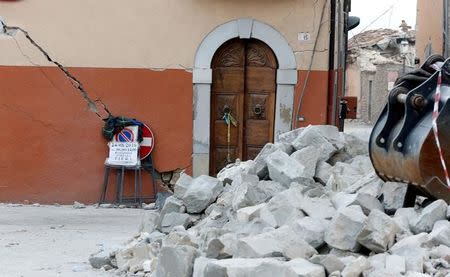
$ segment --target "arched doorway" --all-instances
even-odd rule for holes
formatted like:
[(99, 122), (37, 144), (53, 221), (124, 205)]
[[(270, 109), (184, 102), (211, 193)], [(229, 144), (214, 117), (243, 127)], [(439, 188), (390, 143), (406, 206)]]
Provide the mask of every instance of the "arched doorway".
[(274, 134), (276, 86), (277, 60), (274, 53), (268, 45), (258, 39), (241, 39), (237, 38), (225, 42), (214, 54), (211, 65), (212, 70), (210, 128), (210, 149), (209, 174), (214, 175), (227, 164), (234, 161), (238, 158), (242, 160), (253, 159), (267, 142), (273, 142)]

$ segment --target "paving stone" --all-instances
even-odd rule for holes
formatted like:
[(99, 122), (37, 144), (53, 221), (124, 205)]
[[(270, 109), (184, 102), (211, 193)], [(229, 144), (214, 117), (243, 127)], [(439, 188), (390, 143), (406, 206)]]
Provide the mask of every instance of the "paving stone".
[(194, 179), (192, 183), (187, 190), (184, 195), (182, 199), (188, 213), (199, 213), (203, 211), (214, 201), (215, 201), (219, 194), (222, 192), (223, 188), (222, 182), (215, 178), (206, 175), (202, 175)]
[(446, 217), (447, 203), (443, 200), (437, 200), (427, 206), (420, 212), (418, 217), (410, 222), (411, 230), (416, 234), (423, 232), (431, 232), (432, 229), (435, 222), (439, 220), (444, 220)]
[(194, 260), (198, 254), (195, 248), (190, 246), (182, 245), (184, 246), (172, 246), (162, 247), (160, 255), (158, 257), (158, 263), (156, 268), (155, 277), (167, 277), (171, 276), (184, 277), (188, 277), (192, 276)]
[(315, 175), (316, 171), (316, 167), (320, 154), (319, 149), (313, 146), (308, 146), (306, 147), (301, 149), (291, 154), (291, 157), (298, 161), (300, 164), (304, 166), (304, 176), (308, 178), (313, 178)]
[(343, 250), (355, 251), (359, 249), (359, 244), (357, 241), (357, 236), (361, 231), (364, 226), (365, 222), (367, 218), (363, 213), (359, 206), (349, 206), (337, 212), (331, 221), (328, 229), (325, 234), (325, 242), (332, 247)]
[(445, 245), (449, 247), (450, 247), (450, 221), (444, 220), (440, 220), (435, 223), (431, 233), (430, 232), (430, 237), (435, 244), (438, 245)]
[(376, 253), (379, 253), (387, 251), (389, 247), (393, 245), (395, 238), (395, 236), (399, 229), (397, 225), (394, 220), (387, 215), (382, 212), (377, 210), (373, 210), (369, 215), (364, 226), (358, 236), (357, 241), (362, 245)]
[(402, 208), (404, 203), (408, 186), (408, 185), (404, 183), (392, 182), (386, 182), (383, 186), (382, 190), (383, 198), (383, 205), (387, 213), (391, 214), (395, 213), (396, 209)]
[(305, 168), (302, 164), (299, 163), (296, 159), (292, 158), (285, 153), (280, 150), (278, 150), (273, 153), (267, 156), (266, 161), (268, 167), (270, 179), (272, 180), (288, 186), (293, 182), (300, 182), (306, 177), (304, 172)]
[(337, 271), (340, 272), (344, 269), (345, 265), (345, 264), (340, 261), (336, 256), (331, 254), (326, 254), (328, 255), (314, 255), (314, 256), (310, 258), (310, 262), (322, 265), (325, 269), (327, 274), (330, 274)]

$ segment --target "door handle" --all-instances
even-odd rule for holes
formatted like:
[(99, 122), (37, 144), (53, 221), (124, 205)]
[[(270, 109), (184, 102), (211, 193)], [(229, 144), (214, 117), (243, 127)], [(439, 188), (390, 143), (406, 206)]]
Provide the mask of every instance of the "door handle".
[(256, 104), (253, 109), (254, 114), (257, 116), (261, 116), (261, 115), (263, 112), (263, 106), (259, 104)]

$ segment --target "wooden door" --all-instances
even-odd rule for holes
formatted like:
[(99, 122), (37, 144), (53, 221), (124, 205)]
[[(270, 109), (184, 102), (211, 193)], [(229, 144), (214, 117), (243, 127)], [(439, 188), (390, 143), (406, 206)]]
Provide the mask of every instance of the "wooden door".
[[(235, 39), (226, 43), (217, 50), (212, 62), (212, 71), (213, 79), (211, 93), (210, 168), (210, 174), (215, 175), (225, 166), (238, 158), (242, 160), (253, 159), (265, 144), (273, 141), (276, 80), (276, 72), (277, 64), (276, 59), (271, 49), (261, 41)], [(238, 126), (229, 126), (225, 123), (224, 116), (228, 111), (236, 121)]]

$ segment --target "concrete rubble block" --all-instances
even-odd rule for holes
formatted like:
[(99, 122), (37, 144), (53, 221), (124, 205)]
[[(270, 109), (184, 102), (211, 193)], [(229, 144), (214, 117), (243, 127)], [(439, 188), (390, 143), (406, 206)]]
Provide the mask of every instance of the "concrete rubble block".
[(328, 163), (324, 161), (319, 161), (316, 166), (315, 172), (316, 170), (315, 178), (317, 181), (324, 185), (327, 184), (328, 180), (330, 179), (332, 166)]
[(287, 186), (293, 182), (300, 182), (307, 177), (304, 174), (305, 167), (296, 160), (292, 158), (282, 151), (279, 150), (267, 156), (266, 161), (268, 167), (270, 179), (277, 182)]
[(173, 195), (173, 193), (168, 191), (161, 191), (163, 192), (159, 192), (156, 194), (155, 207), (159, 212), (163, 207), (167, 198)]
[(430, 242), (429, 235), (425, 233), (421, 233), (416, 235), (410, 236), (403, 239), (394, 244), (390, 249), (391, 254), (401, 256), (405, 258), (407, 271), (413, 271), (423, 273), (424, 267), (424, 262), (429, 258), (429, 253), (427, 249)]
[(422, 232), (431, 232), (435, 222), (439, 220), (444, 220), (446, 217), (447, 203), (443, 200), (437, 200), (427, 206), (420, 212), (418, 217), (410, 222), (412, 233), (418, 234)]
[(270, 277), (278, 276), (293, 277), (296, 275), (288, 275), (288, 268), (283, 261), (273, 258), (263, 258), (255, 259), (237, 258), (220, 260), (210, 259), (200, 257), (195, 260), (193, 277), (240, 277), (247, 276)]
[(382, 269), (376, 269), (372, 271), (366, 273), (365, 271), (363, 277), (396, 277), (403, 276), (398, 274), (400, 273), (390, 271), (384, 268), (380, 268)]
[(185, 229), (186, 228), (191, 224), (191, 219), (189, 215), (185, 213), (181, 213), (173, 212), (165, 215), (164, 216), (161, 221), (161, 232), (166, 233), (168, 233), (176, 226), (182, 225)]
[(254, 161), (253, 170), (258, 177), (262, 179), (269, 175), (266, 159), (269, 155), (279, 150), (283, 152), (283, 150), (280, 150), (275, 144), (271, 143), (267, 143), (260, 152), (255, 158)]
[(449, 247), (445, 245), (439, 245), (431, 250), (430, 253), (430, 258), (435, 259), (444, 259), (448, 261), (450, 261), (450, 247)]
[(193, 178), (190, 176), (184, 173), (181, 173), (179, 178), (176, 182), (174, 188), (174, 196), (179, 199), (181, 199), (184, 195), (192, 183), (193, 182)]
[(244, 161), (237, 160), (235, 163), (229, 164), (224, 168), (217, 173), (217, 178), (225, 184), (229, 184), (241, 174), (249, 174), (256, 175), (255, 166), (256, 166), (256, 162), (252, 160)]
[[(75, 209), (82, 209), (86, 208), (86, 205), (82, 203), (75, 201), (74, 202), (72, 207)], [(36, 206), (38, 206), (37, 204)]]
[(236, 217), (238, 221), (243, 222), (248, 222), (259, 216), (260, 212), (261, 209), (267, 205), (266, 203), (262, 203), (262, 204), (247, 207), (237, 210)]
[(327, 255), (316, 255), (312, 257), (311, 257), (309, 261), (315, 264), (319, 264), (323, 266), (325, 269), (327, 274), (330, 274), (337, 271), (340, 272), (344, 269), (345, 265), (342, 261), (340, 261), (335, 255), (329, 254), (325, 254)]
[(364, 190), (365, 191), (372, 196), (377, 198), (381, 193), (381, 189), (383, 184), (383, 181), (377, 176), (375, 172), (370, 172), (372, 173), (367, 174), (363, 177), (344, 190), (344, 192), (349, 193), (358, 193), (356, 192), (363, 193)]
[(305, 217), (302, 211), (296, 207), (287, 202), (287, 203), (283, 204), (275, 203), (270, 203), (260, 209), (259, 214), (260, 219), (269, 225), (275, 228), (288, 224), (299, 218)]
[(316, 264), (312, 263), (309, 261), (305, 259), (301, 258), (297, 258), (297, 259), (290, 260), (289, 262), (285, 263), (285, 264), (293, 274), (290, 276), (307, 277), (325, 277), (325, 270), (323, 266)]
[(400, 275), (406, 273), (406, 262), (404, 257), (396, 255), (389, 255), (387, 256), (386, 257), (386, 264), (385, 266), (388, 271), (396, 273)]
[(262, 180), (264, 181), (260, 181), (256, 184), (251, 184), (247, 193), (247, 196), (250, 202), (254, 205), (264, 203), (268, 201), (274, 196), (283, 191), (287, 189), (288, 187), (274, 181), (268, 181)]
[(404, 203), (408, 186), (408, 185), (404, 183), (392, 182), (386, 182), (383, 186), (382, 190), (383, 200), (383, 205), (387, 213), (391, 214), (395, 213), (396, 209), (402, 208)]
[(249, 187), (251, 184), (247, 182), (243, 182), (233, 186), (232, 193), (232, 201), (231, 205), (233, 210), (236, 211), (244, 207), (251, 206), (250, 200), (248, 199), (247, 194), (249, 190)]
[(450, 247), (450, 221), (444, 220), (440, 220), (435, 223), (431, 233), (430, 232), (430, 237), (433, 242), (437, 245), (444, 245)]
[(331, 201), (336, 210), (340, 210), (349, 206), (356, 201), (356, 199), (357, 195), (355, 193), (349, 194), (351, 193), (341, 192), (337, 192), (331, 197)]
[(243, 183), (257, 184), (259, 181), (259, 179), (257, 175), (244, 173), (240, 173), (235, 175), (233, 180), (231, 184), (233, 188)]
[(312, 130), (316, 130), (331, 143), (338, 149), (339, 149), (343, 148), (345, 144), (345, 140), (342, 136), (337, 127), (333, 125), (311, 125), (306, 128), (308, 128)]
[(287, 143), (279, 142), (275, 142), (274, 145), (276, 148), (284, 152), (289, 155), (291, 155), (295, 150), (293, 146), (291, 144)]
[(368, 257), (368, 261), (370, 265), (370, 267), (368, 271), (373, 271), (379, 269), (385, 269), (386, 267), (386, 257), (390, 254), (386, 253), (379, 253), (381, 254), (376, 254)]
[(285, 143), (292, 144), (292, 142), (297, 138), (297, 136), (298, 138), (305, 128), (306, 127), (302, 127), (302, 128), (295, 129), (291, 131), (286, 132), (279, 135), (279, 141)]
[(158, 226), (160, 215), (160, 214), (155, 211), (146, 211), (143, 216), (138, 230), (140, 232), (146, 232), (150, 234), (156, 230)]
[(181, 226), (177, 226), (172, 229), (172, 230), (168, 235), (163, 238), (162, 242), (162, 246), (167, 246), (186, 245), (191, 246), (195, 248), (198, 248), (198, 244), (193, 236), (192, 236)]
[(119, 250), (115, 253), (115, 258), (118, 270), (121, 271), (126, 271), (132, 268), (136, 268), (142, 265), (143, 261), (153, 258), (151, 254), (150, 247), (145, 241), (139, 241), (141, 242), (136, 241), (128, 245), (123, 249)]
[(187, 190), (184, 195), (182, 199), (188, 213), (199, 213), (206, 209), (211, 203), (215, 201), (219, 194), (222, 192), (223, 188), (222, 182), (215, 178), (206, 175), (202, 175), (194, 179), (191, 185)]
[(325, 242), (330, 246), (341, 250), (345, 250), (354, 251), (358, 250), (360, 246), (357, 241), (357, 237), (363, 228), (367, 219), (362, 210), (359, 206), (349, 206), (337, 212), (331, 221), (328, 229), (325, 234)]
[(330, 199), (323, 197), (313, 197), (303, 196), (300, 200), (300, 207), (303, 212), (307, 215), (314, 218), (326, 219), (330, 219), (336, 214), (336, 210), (333, 205)]
[(334, 206), (338, 210), (351, 205), (357, 205), (361, 207), (365, 215), (369, 215), (372, 210), (378, 210), (384, 212), (382, 204), (374, 197), (370, 195), (366, 194), (359, 193), (355, 194), (348, 194), (343, 192), (339, 192), (332, 196), (332, 202)]
[(317, 163), (320, 155), (319, 149), (313, 146), (310, 146), (303, 148), (294, 152), (291, 156), (293, 158), (303, 165), (305, 169), (304, 170), (304, 176), (308, 178), (312, 178), (315, 176)]
[(309, 146), (313, 146), (319, 149), (320, 156), (319, 159), (321, 161), (325, 161), (329, 159), (338, 149), (331, 143), (316, 129), (309, 126), (292, 142), (292, 146), (297, 150), (301, 150), (301, 149)]
[(368, 150), (368, 143), (351, 134), (341, 133), (341, 137), (344, 141), (344, 147), (346, 152), (350, 155), (354, 157), (360, 155), (367, 155), (369, 154)]
[(160, 212), (162, 218), (165, 214), (166, 214), (174, 212), (181, 213), (183, 213), (183, 210), (185, 210), (185, 207), (182, 200), (175, 197), (176, 196), (171, 196), (166, 199), (166, 200), (163, 207)]
[(299, 258), (308, 258), (318, 253), (315, 249), (302, 239), (299, 235), (294, 232), (287, 226), (283, 226), (278, 229), (268, 232), (253, 236), (246, 237), (238, 240), (236, 257), (251, 258), (274, 257), (279, 257), (283, 256), (290, 259)]
[(345, 267), (341, 273), (341, 277), (357, 277), (361, 276), (364, 271), (370, 267), (370, 265), (367, 259), (366, 258), (361, 256), (356, 259), (347, 265)]
[(109, 266), (113, 267), (111, 253), (113, 252), (112, 249), (101, 249), (95, 253), (91, 254), (88, 259), (91, 266), (96, 269), (99, 269), (105, 266)]
[(155, 277), (166, 277), (171, 276), (184, 277), (188, 277), (192, 276), (193, 271), (193, 267), (194, 261), (198, 254), (196, 249), (193, 247), (184, 245), (182, 246), (173, 246), (163, 247), (158, 257), (158, 261), (155, 273)]
[(373, 210), (369, 215), (363, 228), (359, 234), (357, 240), (360, 244), (371, 250), (376, 253), (381, 253), (386, 251), (394, 244), (396, 233), (400, 230), (394, 220), (382, 212), (378, 210)]
[(292, 230), (300, 237), (313, 247), (317, 249), (324, 244), (324, 238), (325, 232), (329, 225), (329, 221), (324, 219), (308, 217), (304, 217), (294, 221), (294, 222), (291, 226)]

